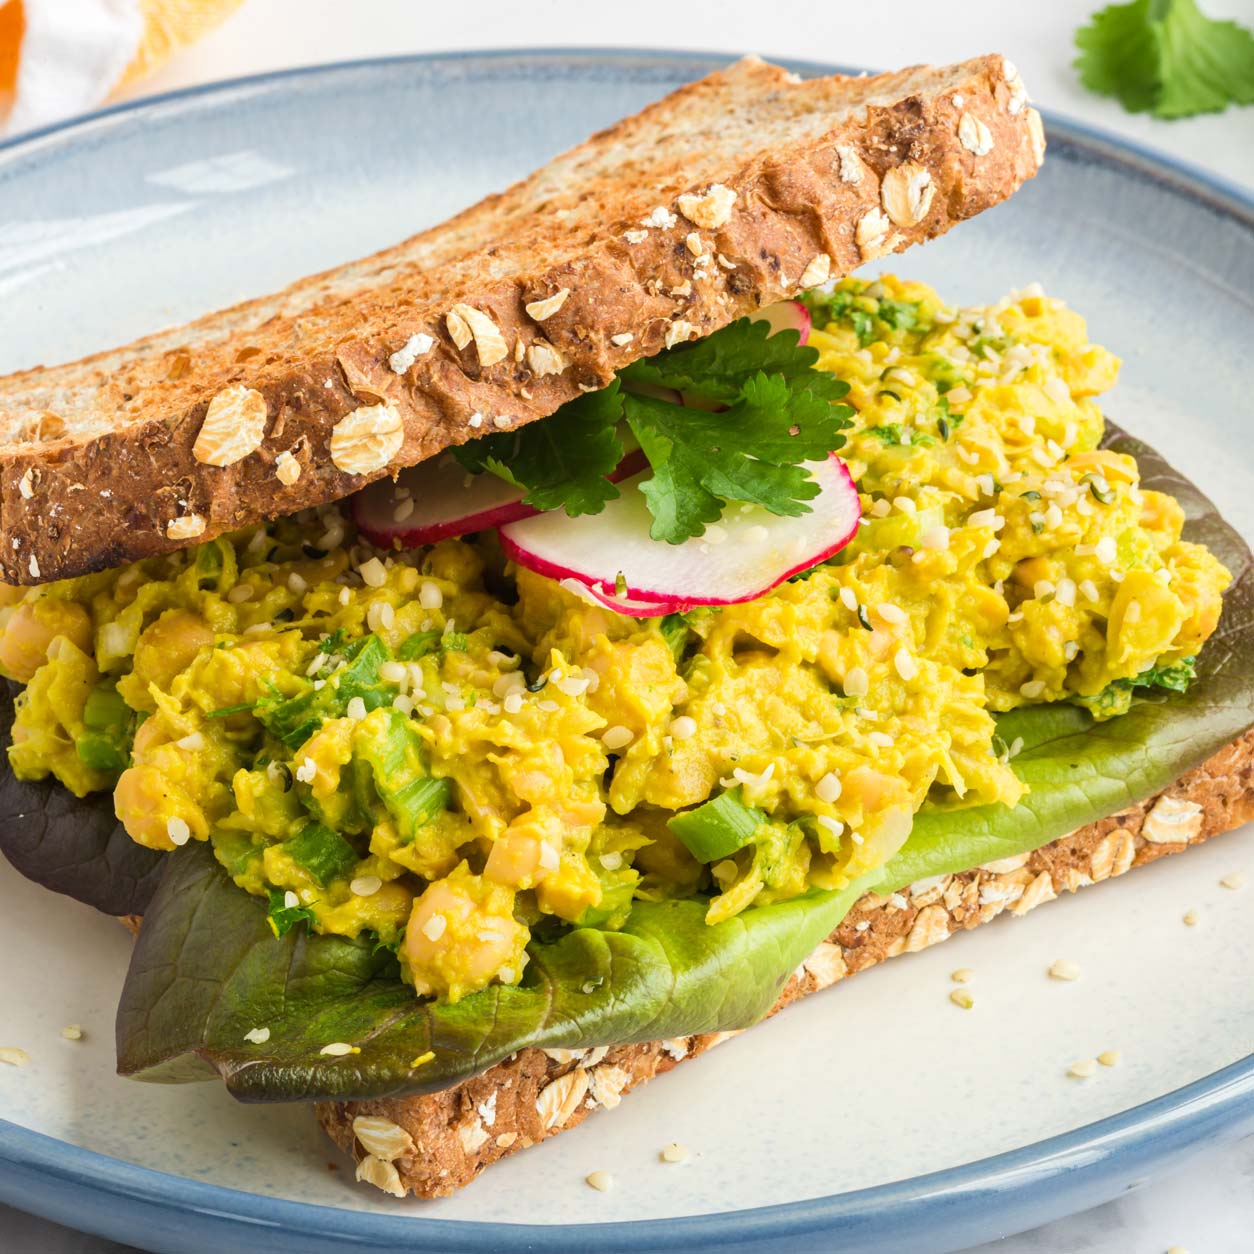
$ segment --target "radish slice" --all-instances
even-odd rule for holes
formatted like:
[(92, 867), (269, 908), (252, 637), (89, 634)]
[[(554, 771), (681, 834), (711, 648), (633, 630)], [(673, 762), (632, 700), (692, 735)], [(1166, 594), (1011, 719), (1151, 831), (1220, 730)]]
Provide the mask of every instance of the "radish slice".
[(843, 548), (857, 531), (861, 511), (857, 491), (844, 463), (834, 457), (806, 464), (821, 489), (808, 503), (812, 511), (798, 517), (778, 517), (758, 507), (733, 506), (704, 535), (675, 546), (649, 538), (651, 519), (640, 486), (643, 475), (624, 482), (622, 496), (608, 504), (602, 513), (572, 519), (560, 512), (545, 513), (507, 524), (500, 531), (504, 553), (519, 565), (559, 581), (574, 580), (605, 606), (638, 617), (650, 617), (706, 605), (731, 604), (755, 599), (798, 572), (819, 563)]
[(811, 327), (811, 317), (807, 308), (800, 301), (782, 301), (763, 307), (750, 317), (755, 321), (764, 321), (770, 326), (772, 335), (785, 330), (796, 330), (799, 334), (799, 344), (803, 346), (807, 343)]
[[(451, 456), (436, 458), (402, 471), (396, 482), (383, 478), (352, 497), (352, 515), (361, 534), (381, 548), (412, 548), (502, 525), (538, 514), (535, 508), (522, 502), (526, 491), (488, 472), (470, 475)], [(626, 454), (609, 478), (615, 482), (639, 473), (647, 463), (642, 452), (638, 449)]]

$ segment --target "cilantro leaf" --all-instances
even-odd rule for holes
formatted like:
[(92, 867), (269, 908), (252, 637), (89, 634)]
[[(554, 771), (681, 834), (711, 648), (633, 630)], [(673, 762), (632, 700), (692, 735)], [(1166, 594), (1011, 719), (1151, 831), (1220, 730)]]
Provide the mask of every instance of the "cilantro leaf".
[(1097, 93), (1115, 96), (1131, 112), (1149, 112), (1166, 119), (1222, 110), (1230, 103), (1247, 104), (1254, 102), (1254, 34), (1233, 22), (1208, 19), (1193, 0), (1135, 0), (1131, 3), (1111, 5), (1095, 14), (1090, 24), (1076, 32), (1075, 41), (1081, 52), (1075, 63), (1083, 84)]
[(550, 418), (512, 432), (493, 434), (467, 443), (453, 450), (460, 463), (471, 472), (488, 472), (528, 489), (524, 502), (542, 511), (564, 508), (569, 515), (596, 514), (620, 492), (607, 478), (625, 454), (616, 428), (623, 417), (619, 382), (615, 380), (603, 390), (583, 395), (561, 406)]
[[(727, 409), (714, 413), (688, 408), (654, 397), (626, 394), (626, 418), (653, 471), (640, 487), (655, 521), (649, 532), (654, 539), (676, 544), (700, 534), (721, 515), (725, 501), (756, 503), (776, 515), (796, 516), (810, 511), (805, 503), (820, 490), (801, 461), (819, 460), (844, 443), (843, 431), (853, 410), (807, 389), (791, 386), (783, 374), (768, 375), (760, 370), (743, 380), (737, 398)], [(843, 396), (848, 386), (833, 380), (824, 390)]]
[(742, 318), (698, 341), (680, 344), (655, 356), (632, 363), (620, 373), (627, 385), (637, 381), (697, 394), (712, 401), (729, 404), (738, 400), (746, 387), (758, 374), (778, 377), (790, 386), (788, 390), (800, 389), (833, 402), (842, 399), (849, 387), (828, 372), (817, 370), (818, 350), (800, 346), (795, 330), (773, 334), (765, 322)]
[(295, 906), (285, 906), (285, 891), (271, 890), (268, 895), (267, 920), (276, 938), (281, 938), (294, 926), (301, 922), (312, 924), (316, 919), (315, 913), (308, 907), (299, 905)]

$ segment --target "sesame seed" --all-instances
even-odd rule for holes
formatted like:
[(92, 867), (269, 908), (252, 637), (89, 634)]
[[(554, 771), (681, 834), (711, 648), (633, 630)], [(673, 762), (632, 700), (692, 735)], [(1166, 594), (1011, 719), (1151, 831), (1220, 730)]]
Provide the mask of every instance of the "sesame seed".
[(906, 648), (902, 646), (896, 652), (894, 656), (894, 666), (902, 681), (910, 681), (918, 675), (918, 664)]
[(889, 898), (889, 904), (898, 909), (906, 909), (909, 903), (905, 896), (900, 893), (894, 892)]
[(547, 870), (557, 869), (560, 865), (560, 857), (557, 850), (547, 841), (541, 841), (539, 847), (539, 855), (538, 859), (540, 867)]
[(321, 1048), (320, 1054), (328, 1056), (339, 1057), (346, 1056), (355, 1052), (360, 1052), (357, 1048), (348, 1043), (342, 1042), (334, 1042), (328, 1044)]
[(1046, 691), (1046, 683), (1042, 680), (1032, 680), (1021, 685), (1019, 691), (1025, 697), (1031, 699), (1039, 698)]
[(856, 612), (858, 605), (857, 595), (852, 588), (845, 586), (840, 589), (839, 594), (839, 599), (844, 606), (851, 611)]
[(1231, 890), (1240, 890), (1246, 885), (1246, 877), (1244, 873), (1240, 871), (1233, 871), (1221, 878), (1219, 882), (1225, 888)]
[(1049, 967), (1048, 972), (1050, 978), (1061, 981), (1071, 982), (1079, 979), (1080, 973), (1080, 966), (1075, 962), (1068, 959), (1058, 959)]
[(244, 1036), (244, 1040), (256, 1044), (263, 1044), (270, 1040), (271, 1030), (267, 1027), (256, 1027), (248, 1031)]
[(382, 881), (378, 875), (367, 875), (354, 878), (350, 883), (350, 892), (354, 895), (360, 897), (369, 897), (378, 892), (382, 885)]
[(835, 772), (828, 772), (816, 784), (815, 792), (819, 800), (827, 804), (832, 804), (840, 797), (842, 790), (841, 780)]
[(661, 1152), (660, 1157), (663, 1162), (670, 1164), (677, 1164), (685, 1162), (690, 1158), (690, 1151), (680, 1143), (670, 1143)]
[(867, 738), (870, 743), (876, 747), (885, 748), (891, 747), (895, 743), (893, 737), (887, 733), (879, 731), (872, 731)]
[(443, 914), (435, 913), (422, 925), (421, 931), (428, 940), (436, 942), (443, 936), (447, 928), (447, 919)]
[(917, 512), (917, 506), (914, 500), (908, 497), (902, 496), (898, 496), (893, 499), (892, 503), (893, 507), (903, 514), (913, 517)]
[(967, 984), (973, 976), (973, 971), (969, 968), (960, 968), (952, 971), (950, 977), (953, 982), (959, 984)]
[(363, 699), (359, 696), (355, 696), (348, 701), (345, 710), (347, 717), (355, 721), (360, 722), (366, 718), (368, 712)]
[(1055, 599), (1061, 605), (1068, 607), (1074, 606), (1075, 602), (1077, 586), (1073, 580), (1067, 577), (1063, 577), (1058, 580), (1055, 590)]
[(849, 669), (844, 678), (843, 686), (846, 695), (858, 697), (867, 695), (869, 688), (869, 679), (865, 670), (860, 667), (854, 667)]
[(30, 1056), (23, 1048), (11, 1046), (2, 1046), (0, 1050), (0, 1063), (15, 1067), (20, 1067), (25, 1065), (29, 1062)]
[(239, 604), (248, 601), (254, 596), (255, 590), (252, 585), (243, 583), (234, 585), (229, 591), (226, 598), (229, 603), (234, 604)]
[(79, 1041), (83, 1039), (84, 1035), (82, 1027), (78, 1024), (70, 1024), (60, 1028), (60, 1036), (67, 1041)]
[(381, 587), (386, 583), (387, 577), (386, 569), (378, 557), (371, 557), (368, 561), (364, 562), (357, 568), (357, 572), (367, 586), (376, 588)]
[(284, 897), (284, 906), (288, 909), (296, 909), (300, 904), (300, 899), (294, 890), (285, 890)]
[(204, 748), (205, 743), (203, 735), (198, 731), (189, 734), (175, 742), (178, 747), (187, 751), (198, 751)]
[(594, 1189), (601, 1192), (609, 1192), (613, 1187), (613, 1178), (609, 1172), (602, 1170), (597, 1170), (588, 1174), (585, 1179), (587, 1184)]
[(626, 747), (635, 739), (635, 735), (629, 727), (619, 724), (606, 729), (601, 738), (605, 747), (611, 751)]
[(1090, 1058), (1074, 1061), (1067, 1069), (1067, 1075), (1073, 1078), (1086, 1079), (1094, 1075), (1098, 1066), (1095, 1060)]
[(405, 715), (411, 715), (414, 709), (414, 699), (407, 695), (403, 694), (399, 694), (392, 700), (392, 708)]
[(1033, 594), (1036, 599), (1041, 599), (1056, 592), (1056, 586), (1051, 580), (1039, 580), (1034, 583), (1033, 590)]
[(167, 835), (174, 845), (179, 846), (186, 845), (191, 835), (189, 826), (185, 820), (180, 817), (174, 816), (167, 820), (166, 829)]
[(1200, 917), (1197, 910), (1193, 908), (1189, 908), (1184, 914), (1182, 920), (1186, 926), (1193, 927), (1197, 925)]
[(986, 559), (995, 555), (1000, 550), (1000, 541), (995, 538), (987, 543), (982, 552), (982, 557)]
[(429, 580), (423, 582), (419, 589), (419, 603), (422, 608), (430, 610), (440, 609), (443, 605), (443, 594), (439, 586)]
[(341, 588), (337, 596), (338, 605), (346, 606), (350, 603), (351, 597), (351, 590), (346, 586)]
[(835, 838), (839, 838), (842, 834), (844, 830), (844, 825), (841, 821), (829, 816), (823, 815), (816, 816), (817, 823)]
[(884, 622), (894, 626), (908, 621), (908, 613), (892, 603), (883, 602), (875, 606), (875, 612)]
[(1117, 547), (1115, 539), (1110, 536), (1103, 536), (1094, 547), (1094, 554), (1103, 565), (1110, 566), (1117, 560)]
[(599, 862), (603, 869), (614, 871), (621, 868), (623, 864), (623, 857), (621, 852), (617, 851), (611, 851), (599, 856)]
[(963, 1009), (969, 1009), (973, 1008), (974, 1000), (972, 993), (965, 988), (953, 989), (949, 994), (949, 1001)]
[(1108, 1067), (1114, 1067), (1119, 1065), (1122, 1056), (1120, 1050), (1106, 1050), (1098, 1055), (1097, 1061), (1102, 1065)]
[(967, 519), (967, 525), (975, 527), (987, 527), (997, 531), (1004, 525), (1004, 520), (993, 507), (972, 512)]
[(944, 550), (949, 547), (950, 539), (949, 528), (944, 525), (937, 525), (928, 529), (922, 534), (920, 542), (923, 548), (931, 550)]
[(697, 733), (697, 723), (691, 716), (681, 715), (672, 720), (668, 729), (670, 736), (675, 740), (682, 741), (690, 739)]
[(310, 783), (316, 778), (317, 772), (317, 766), (311, 757), (305, 757), (300, 765), (295, 772), (295, 776), (298, 781), (304, 783)]

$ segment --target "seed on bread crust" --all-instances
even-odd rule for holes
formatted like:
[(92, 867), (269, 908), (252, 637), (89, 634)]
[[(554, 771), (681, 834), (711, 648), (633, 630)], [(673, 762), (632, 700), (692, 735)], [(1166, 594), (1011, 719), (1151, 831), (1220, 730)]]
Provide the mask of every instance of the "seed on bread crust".
[(284, 450), (278, 454), (275, 463), (275, 473), (280, 482), (287, 486), (291, 486), (299, 480), (302, 470), (300, 463), (291, 450)]
[(529, 369), (537, 376), (556, 375), (565, 370), (568, 364), (563, 356), (550, 344), (543, 340), (526, 347), (526, 359)]
[(546, 298), (528, 303), (524, 307), (529, 317), (538, 322), (544, 321), (560, 310), (570, 294), (570, 288), (562, 288)]
[(799, 290), (805, 290), (819, 285), (827, 281), (831, 273), (832, 260), (828, 254), (824, 252), (816, 255), (808, 264), (798, 279), (797, 286)]
[(171, 520), (166, 527), (166, 534), (169, 539), (179, 541), (191, 540), (203, 534), (206, 528), (206, 521), (200, 514), (192, 513)]
[(406, 1190), (393, 1163), (368, 1153), (357, 1165), (355, 1176), (358, 1182), (368, 1183), (395, 1197), (401, 1198), (406, 1195)]
[(225, 388), (211, 399), (193, 448), (193, 455), (200, 462), (217, 467), (226, 467), (252, 454), (263, 442), (268, 414), (268, 407), (264, 396), (258, 391), (236, 384)]
[(675, 320), (668, 325), (664, 342), (667, 349), (677, 344), (690, 340), (696, 333), (696, 329), (690, 322), (683, 320)]
[(417, 1150), (409, 1133), (391, 1120), (383, 1118), (363, 1115), (354, 1118), (352, 1126), (355, 1138), (369, 1154), (388, 1162), (403, 1156), (412, 1156)]
[(862, 179), (862, 162), (856, 149), (849, 145), (838, 145), (836, 150), (839, 158), (839, 176), (842, 181), (851, 185), (859, 185)]
[(899, 237), (894, 233), (890, 234), (892, 224), (886, 214), (878, 208), (872, 208), (859, 219), (855, 232), (855, 238), (863, 261), (873, 260), (892, 250)]
[(507, 344), (497, 325), (487, 314), (469, 304), (457, 304), (450, 310), (446, 323), (459, 349), (464, 348), (469, 341), (458, 339), (462, 331), (454, 332), (454, 317), (464, 324), (465, 332), (474, 340), (481, 367), (488, 367), (506, 359), (509, 352)]
[(1046, 142), (1042, 120), (1039, 112), (1034, 109), (1030, 109), (1026, 116), (1027, 129), (1032, 143), (1035, 160), (1038, 166), (1043, 162), (1046, 149)]
[(936, 191), (929, 171), (916, 162), (907, 161), (885, 173), (881, 188), (881, 198), (885, 212), (894, 224), (901, 227), (910, 227), (916, 225), (926, 217)]
[(702, 193), (688, 193), (678, 196), (677, 201), (680, 212), (698, 227), (712, 230), (722, 227), (729, 221), (738, 194), (732, 189), (719, 183), (713, 183)]
[(368, 474), (385, 467), (399, 451), (404, 441), (403, 424), (399, 413), (392, 405), (384, 403), (358, 408), (339, 421), (333, 429), (330, 441), (330, 453), (333, 464), (343, 472), (352, 475)]
[(543, 1128), (547, 1131), (564, 1125), (577, 1108), (587, 1092), (589, 1084), (588, 1072), (582, 1067), (560, 1076), (542, 1089), (536, 1099), (537, 1112), (540, 1116)]
[(973, 114), (964, 112), (959, 119), (958, 135), (963, 147), (977, 156), (987, 155), (993, 149), (993, 140), (991, 132), (986, 124)]

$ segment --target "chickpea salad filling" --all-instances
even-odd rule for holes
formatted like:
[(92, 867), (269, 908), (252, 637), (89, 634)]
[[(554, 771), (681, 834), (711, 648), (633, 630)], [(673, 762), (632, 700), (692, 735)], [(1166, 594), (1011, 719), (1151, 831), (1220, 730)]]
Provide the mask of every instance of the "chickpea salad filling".
[[(506, 527), (403, 549), (372, 544), (340, 505), (312, 510), (125, 568), (28, 589), (2, 588), (0, 669), (21, 686), (9, 758), (18, 779), (56, 778), (77, 796), (112, 791), (116, 815), (134, 841), (157, 851), (205, 841), (239, 888), (265, 899), (276, 936), (298, 925), (391, 948), (416, 995), (449, 1001), (524, 979), (529, 943), (576, 927), (622, 928), (637, 901), (700, 898), (712, 925), (759, 906), (845, 886), (886, 863), (908, 839), (919, 811), (1019, 802), (1026, 792), (997, 717), (1024, 706), (1070, 702), (1101, 720), (1122, 716), (1146, 689), (1186, 690), (1198, 652), (1217, 627), (1229, 572), (1206, 548), (1181, 538), (1185, 510), (1169, 495), (1142, 488), (1135, 458), (1102, 448), (1105, 423), (1095, 398), (1115, 384), (1118, 360), (1088, 339), (1084, 319), (1033, 287), (990, 306), (956, 308), (927, 286), (884, 276), (806, 295), (808, 367), (848, 387), (810, 398), (847, 416), (837, 455), (857, 491), (857, 530), (844, 546), (751, 599), (660, 612), (524, 563)], [(646, 488), (658, 543), (686, 540), (712, 565), (740, 511), (805, 523), (807, 505), (717, 494), (720, 510), (680, 524)], [(654, 469), (660, 420), (632, 428)], [(467, 474), (466, 456), (445, 455), (449, 477)], [(511, 477), (526, 482), (522, 452)]]

